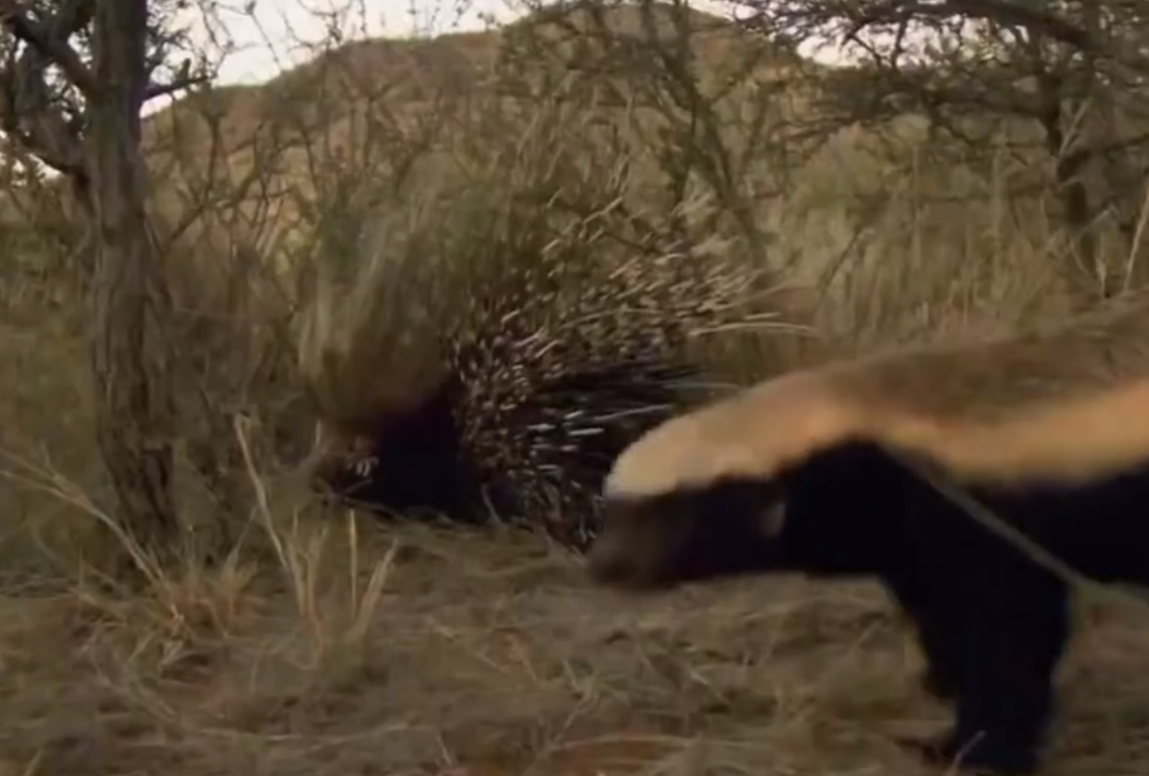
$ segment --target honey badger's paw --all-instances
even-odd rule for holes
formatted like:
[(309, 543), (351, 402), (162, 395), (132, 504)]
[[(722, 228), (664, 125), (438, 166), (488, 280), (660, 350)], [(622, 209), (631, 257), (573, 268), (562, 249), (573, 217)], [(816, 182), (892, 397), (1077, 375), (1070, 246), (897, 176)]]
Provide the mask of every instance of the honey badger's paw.
[(923, 738), (903, 736), (893, 739), (899, 746), (915, 755), (929, 765), (950, 773), (956, 771), (964, 776), (1030, 776), (1038, 771), (1038, 755), (1032, 748), (995, 744), (989, 739), (980, 736), (969, 741), (959, 741), (951, 729), (932, 737)]

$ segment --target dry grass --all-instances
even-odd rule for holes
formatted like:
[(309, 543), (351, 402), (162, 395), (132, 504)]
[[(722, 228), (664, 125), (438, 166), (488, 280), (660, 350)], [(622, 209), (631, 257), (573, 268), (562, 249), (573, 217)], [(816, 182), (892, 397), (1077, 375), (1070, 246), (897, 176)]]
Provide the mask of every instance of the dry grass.
[[(933, 729), (948, 717), (917, 689), (919, 657), (885, 597), (874, 586), (771, 579), (689, 590), (656, 599), (627, 600), (587, 587), (575, 560), (526, 535), (390, 527), (320, 514), (301, 498), (288, 465), (306, 445), (310, 424), (288, 367), (296, 301), (317, 255), (335, 262), (332, 238), (373, 219), (400, 245), (420, 199), (378, 171), (417, 134), (405, 118), (391, 123), (347, 109), (308, 138), (308, 148), (246, 148), (227, 172), (245, 178), (207, 205), (184, 189), (162, 193), (204, 213), (168, 254), (184, 325), (177, 333), (187, 427), (179, 443), (180, 497), (198, 532), (222, 526), (226, 561), (208, 566), (191, 549), (182, 568), (155, 570), (145, 593), (121, 591), (98, 576), (87, 547), (103, 516), (79, 309), (59, 278), (28, 261), (28, 276), (0, 278), (5, 313), (0, 337), (0, 776), (308, 774), (597, 776), (609, 774), (918, 774), (921, 767), (889, 742), (888, 733)], [(769, 240), (770, 269), (817, 291), (802, 303), (822, 336), (816, 348), (796, 348), (792, 359), (1006, 325), (1063, 310), (1053, 267), (1059, 254), (1054, 225), (1026, 204), (1003, 200), (1000, 182), (955, 165), (942, 180), (922, 168), (879, 166), (847, 132), (783, 182), (773, 150), (736, 160), (745, 185), (787, 186), (778, 197), (755, 200), (753, 212)], [(1149, 773), (1149, 615), (1140, 607), (1094, 606), (1063, 675), (1065, 711), (1047, 773), (1080, 776), (1120, 776)], [(506, 103), (472, 99), (450, 117), (464, 129), (420, 161), (437, 191), (453, 191), (458, 174), (476, 191), (527, 141)], [(276, 93), (244, 88), (220, 99), (233, 111), (218, 131), (229, 144), (247, 142), (250, 111), (277, 113)], [(618, 147), (602, 145), (589, 170), (639, 169), (676, 152), (629, 136)], [(535, 147), (568, 142), (579, 160), (597, 108), (580, 123), (535, 107), (532, 125), (576, 126), (576, 138), (532, 137)], [(343, 53), (366, 82), (382, 67), (371, 55), (426, 57), (419, 46), (385, 49), (363, 44)], [(722, 358), (743, 378), (764, 371), (762, 342), (737, 342)], [(298, 91), (291, 115), (325, 113), (306, 92), (319, 66), (278, 79)], [(445, 201), (429, 225), (446, 236), (475, 233), (450, 220), (459, 200)], [(492, 62), (483, 35), (454, 40), (473, 61)], [(652, 177), (639, 180), (637, 202), (648, 210), (662, 207)], [(206, 459), (225, 474), (209, 487), (187, 473)], [(194, 142), (185, 171), (203, 171), (205, 153)], [(872, 218), (859, 216), (879, 189), (886, 194)], [(739, 147), (742, 125), (731, 120), (730, 148)], [(941, 204), (922, 195), (930, 187), (949, 195)], [(729, 47), (711, 46), (710, 67)]]
[[(933, 729), (946, 717), (915, 688), (918, 659), (879, 590), (865, 586), (810, 584), (798, 580), (740, 583), (642, 601), (614, 598), (584, 585), (574, 563), (522, 540), (409, 531), (360, 538), (353, 556), (345, 536), (297, 538), (296, 554), (279, 567), (240, 567), (165, 580), (152, 597), (125, 599), (80, 586), (53, 595), (9, 590), (1, 600), (0, 655), (4, 704), (0, 772), (18, 774), (238, 773), (298, 774), (534, 774), (560, 776), (611, 774), (916, 774), (919, 766), (889, 743), (888, 733)], [(1144, 774), (1149, 758), (1144, 616), (1113, 611), (1097, 619), (1065, 670), (1065, 700), (1070, 710), (1057, 736), (1051, 774)]]

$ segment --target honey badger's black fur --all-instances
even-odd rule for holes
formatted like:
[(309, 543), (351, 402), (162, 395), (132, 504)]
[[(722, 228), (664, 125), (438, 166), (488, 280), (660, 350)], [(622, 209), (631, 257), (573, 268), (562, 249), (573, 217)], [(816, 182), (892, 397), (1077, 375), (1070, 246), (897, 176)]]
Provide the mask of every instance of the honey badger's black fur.
[(647, 434), (619, 457), (607, 483), (607, 519), (587, 558), (592, 576), (617, 587), (654, 589), (731, 575), (785, 571), (878, 577), (913, 621), (929, 665), (928, 686), (956, 704), (955, 726), (933, 744), (916, 744), (932, 760), (960, 759), (963, 767), (1007, 773), (1033, 773), (1053, 708), (1053, 675), (1069, 637), (1067, 581), (977, 520), (920, 474), (938, 473), (1063, 563), (1096, 581), (1149, 586), (1149, 300), (1144, 295), (1110, 303), (1105, 309), (1067, 325), (985, 343), (909, 350), (785, 376), (671, 421)]

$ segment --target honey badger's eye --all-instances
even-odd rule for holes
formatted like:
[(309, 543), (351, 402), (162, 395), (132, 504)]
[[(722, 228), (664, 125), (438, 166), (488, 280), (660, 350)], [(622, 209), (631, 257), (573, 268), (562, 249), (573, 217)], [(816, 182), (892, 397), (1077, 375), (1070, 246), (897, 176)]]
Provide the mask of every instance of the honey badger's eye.
[(786, 503), (783, 499), (772, 502), (760, 515), (759, 520), (760, 529), (765, 538), (775, 538), (781, 533), (785, 526), (786, 514)]

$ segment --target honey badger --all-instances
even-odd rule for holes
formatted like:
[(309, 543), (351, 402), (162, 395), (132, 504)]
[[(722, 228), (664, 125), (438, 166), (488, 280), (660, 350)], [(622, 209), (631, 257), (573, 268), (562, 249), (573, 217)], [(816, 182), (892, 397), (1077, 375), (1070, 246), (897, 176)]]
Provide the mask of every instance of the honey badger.
[(1070, 635), (1067, 580), (989, 528), (937, 487), (935, 475), (969, 495), (1009, 526), (1069, 567), (1097, 581), (1149, 586), (1149, 295), (1123, 297), (1070, 322), (982, 342), (908, 348), (783, 375), (669, 421), (648, 432), (619, 455), (605, 483), (605, 524), (588, 555), (589, 573), (600, 583), (621, 588), (652, 590), (734, 575), (795, 571), (824, 576), (858, 576), (878, 578), (912, 619), (929, 666), (928, 685), (955, 704), (955, 725), (938, 740), (914, 744), (928, 759), (982, 771), (1023, 774), (1035, 772), (1054, 706), (1053, 675)]

